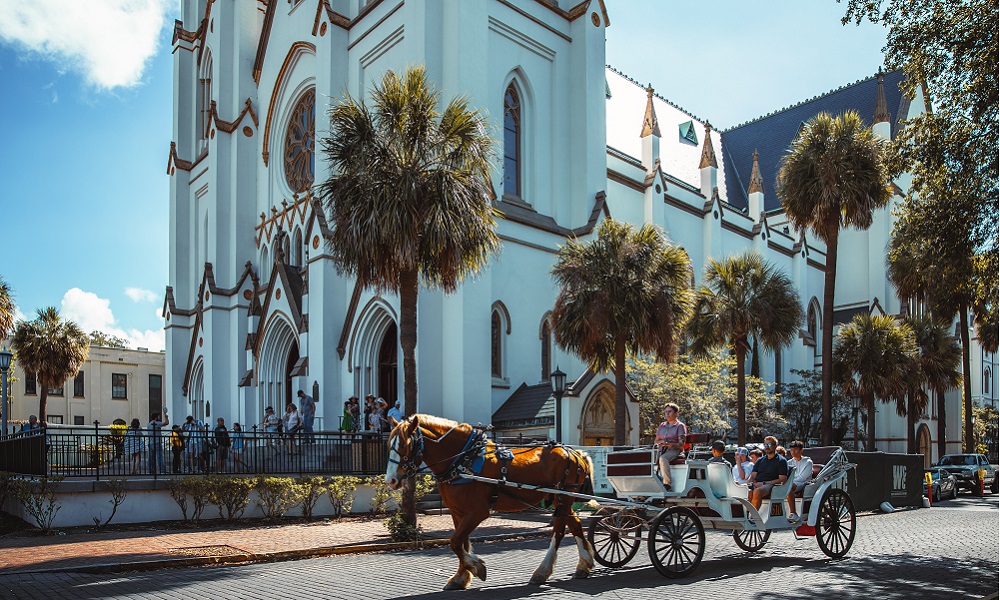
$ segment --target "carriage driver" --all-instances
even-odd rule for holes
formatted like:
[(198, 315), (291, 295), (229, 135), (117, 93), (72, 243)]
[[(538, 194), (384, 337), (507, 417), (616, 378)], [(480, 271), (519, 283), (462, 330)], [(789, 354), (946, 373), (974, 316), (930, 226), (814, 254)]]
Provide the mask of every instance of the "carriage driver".
[(657, 429), (655, 443), (660, 447), (659, 465), (663, 483), (667, 490), (671, 491), (671, 484), (669, 464), (680, 456), (685, 446), (686, 426), (677, 418), (679, 411), (678, 404), (668, 403), (664, 409), (665, 421), (661, 422)]
[(770, 497), (771, 490), (775, 485), (779, 485), (787, 481), (788, 467), (785, 458), (775, 453), (778, 445), (776, 438), (768, 435), (765, 439), (765, 455), (755, 462), (753, 470), (748, 478), (748, 484), (752, 490), (751, 502), (756, 509), (760, 509), (763, 499)]

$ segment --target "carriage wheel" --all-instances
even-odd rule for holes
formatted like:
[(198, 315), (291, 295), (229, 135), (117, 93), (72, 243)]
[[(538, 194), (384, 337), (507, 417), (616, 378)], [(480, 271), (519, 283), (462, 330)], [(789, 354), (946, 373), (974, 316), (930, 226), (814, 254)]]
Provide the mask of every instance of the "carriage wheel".
[(624, 511), (619, 511), (609, 515), (593, 517), (587, 530), (588, 539), (594, 549), (594, 557), (597, 562), (607, 567), (616, 568), (623, 566), (629, 562), (637, 553), (641, 542), (643, 525), (645, 521), (637, 515)]
[(767, 530), (762, 531), (758, 530), (733, 530), (733, 537), (737, 545), (742, 549), (749, 552), (757, 552), (763, 547), (768, 540), (771, 532)]
[(680, 578), (691, 574), (701, 561), (706, 545), (704, 528), (697, 514), (688, 507), (675, 506), (662, 511), (652, 522), (648, 537), (648, 551), (651, 562), (660, 574), (670, 578)]
[(838, 489), (831, 489), (825, 494), (819, 509), (816, 525), (817, 535), (817, 541), (822, 551), (831, 558), (840, 558), (846, 555), (854, 540), (856, 529), (856, 515), (853, 503), (845, 491)]

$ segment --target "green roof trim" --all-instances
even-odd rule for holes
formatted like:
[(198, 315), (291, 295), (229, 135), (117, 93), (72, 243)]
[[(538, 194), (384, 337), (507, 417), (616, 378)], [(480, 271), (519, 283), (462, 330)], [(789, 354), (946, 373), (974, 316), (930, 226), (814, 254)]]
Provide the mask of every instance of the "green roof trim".
[(690, 120), (679, 125), (679, 131), (681, 138), (682, 138), (694, 144), (698, 144), (698, 139), (696, 130), (692, 121)]

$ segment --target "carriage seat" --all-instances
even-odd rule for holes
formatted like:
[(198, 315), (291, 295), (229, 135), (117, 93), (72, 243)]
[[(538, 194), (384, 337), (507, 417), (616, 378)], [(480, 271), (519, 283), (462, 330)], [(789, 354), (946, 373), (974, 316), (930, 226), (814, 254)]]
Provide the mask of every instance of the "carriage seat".
[(693, 446), (704, 445), (708, 443), (710, 436), (708, 433), (688, 433), (685, 437), (685, 445), (682, 453), (677, 458), (670, 462), (671, 465), (680, 465), (685, 464), (687, 455)]

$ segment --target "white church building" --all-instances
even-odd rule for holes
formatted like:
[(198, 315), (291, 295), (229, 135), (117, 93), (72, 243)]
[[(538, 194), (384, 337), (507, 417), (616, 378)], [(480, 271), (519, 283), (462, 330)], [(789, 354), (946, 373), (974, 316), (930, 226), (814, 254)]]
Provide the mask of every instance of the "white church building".
[[(402, 396), (397, 297), (373, 293), (338, 275), (323, 242), (328, 223), (310, 188), (329, 174), (315, 140), (326, 135), (326, 109), (346, 92), (363, 99), (384, 72), (422, 63), (445, 97), (462, 94), (493, 116), (502, 152), (494, 181), (503, 249), (485, 272), (450, 295), (422, 288), (418, 299), (418, 410), (472, 423), (492, 423), (506, 432), (551, 433), (554, 416), (548, 374), (558, 366), (570, 376), (559, 425), (564, 442), (608, 445), (613, 437), (613, 374), (591, 374), (582, 360), (555, 347), (547, 318), (558, 293), (550, 273), (558, 249), (571, 235), (588, 239), (603, 218), (659, 225), (688, 252), (699, 277), (707, 260), (754, 248), (792, 277), (807, 316), (798, 340), (777, 354), (761, 356), (761, 377), (776, 383), (790, 380), (790, 369), (810, 369), (820, 364), (820, 321), (825, 259), (823, 243), (790, 230), (773, 189), (779, 161), (801, 124), (821, 111), (857, 110), (886, 139), (924, 104), (901, 96), (899, 71), (866, 79), (723, 132), (605, 64), (605, 29), (611, 24), (604, 0), (481, 0), (406, 2), (399, 0), (259, 0), (252, 2), (185, 1), (174, 31), (174, 114), (167, 170), (170, 180), (169, 284), (165, 299), (167, 398), (174, 414), (259, 424), (266, 405), (281, 411), (299, 389), (318, 393), (318, 428), (337, 430), (345, 399), (370, 393), (392, 400)], [(835, 311), (841, 323), (863, 310), (899, 314), (900, 303), (885, 275), (884, 258), (892, 222), (886, 209), (868, 231), (842, 233)], [(877, 422), (881, 450), (905, 451), (905, 421), (884, 405)], [(961, 442), (960, 404), (952, 391), (947, 434), (951, 451)], [(921, 420), (920, 444), (936, 454), (934, 413)], [(631, 399), (628, 430), (638, 440), (638, 403)], [(907, 180), (894, 182), (905, 194)]]

